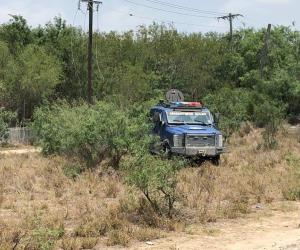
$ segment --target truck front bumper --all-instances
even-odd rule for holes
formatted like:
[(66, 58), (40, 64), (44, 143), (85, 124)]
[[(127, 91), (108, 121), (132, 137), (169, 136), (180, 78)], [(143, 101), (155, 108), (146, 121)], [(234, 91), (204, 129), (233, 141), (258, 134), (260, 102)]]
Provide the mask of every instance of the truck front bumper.
[(223, 147), (219, 148), (221, 147), (172, 147), (170, 151), (174, 154), (190, 156), (201, 156), (206, 157), (206, 156), (210, 157), (217, 156), (225, 152), (225, 148)]

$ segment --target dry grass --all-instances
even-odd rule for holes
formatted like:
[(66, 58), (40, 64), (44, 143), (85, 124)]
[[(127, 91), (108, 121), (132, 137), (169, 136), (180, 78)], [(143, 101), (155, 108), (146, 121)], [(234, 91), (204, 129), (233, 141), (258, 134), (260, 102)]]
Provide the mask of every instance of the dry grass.
[(178, 191), (181, 195), (181, 199), (176, 205), (178, 213), (176, 219), (170, 220), (158, 217), (138, 194), (124, 185), (118, 173), (112, 170), (104, 170), (100, 168), (93, 172), (87, 171), (78, 175), (78, 166), (72, 165), (65, 160), (57, 157), (49, 158), (44, 158), (37, 154), (6, 156), (0, 156), (0, 249), (26, 249), (82, 249), (108, 245), (119, 245), (128, 246), (132, 240), (145, 241), (163, 237), (166, 231), (183, 231), (186, 224), (214, 221), (220, 218), (235, 218), (251, 211), (256, 203), (269, 203), (283, 199), (294, 200), (300, 198), (300, 145), (297, 137), (293, 136), (288, 137), (283, 135), (279, 137), (279, 149), (272, 151), (264, 151), (258, 148), (262, 142), (260, 131), (247, 127), (231, 139), (230, 152), (222, 157), (222, 163), (220, 167), (214, 167), (207, 163), (200, 168), (187, 168), (180, 172)]
[(255, 203), (269, 203), (273, 201), (283, 199), (294, 200), (300, 198), (300, 187), (299, 183), (300, 165), (300, 145), (296, 138), (292, 136), (280, 135), (278, 139), (279, 143), (278, 149), (273, 151), (262, 151), (259, 146), (262, 142), (260, 131), (251, 129), (252, 131), (243, 136), (237, 135), (231, 139), (230, 152), (222, 157), (222, 162), (221, 167), (217, 168), (207, 164), (204, 168), (186, 169), (180, 173), (180, 179), (179, 192), (183, 194), (188, 194), (183, 199), (183, 205), (190, 213), (192, 218), (196, 217), (201, 221), (214, 221), (219, 218), (235, 218), (249, 212)]

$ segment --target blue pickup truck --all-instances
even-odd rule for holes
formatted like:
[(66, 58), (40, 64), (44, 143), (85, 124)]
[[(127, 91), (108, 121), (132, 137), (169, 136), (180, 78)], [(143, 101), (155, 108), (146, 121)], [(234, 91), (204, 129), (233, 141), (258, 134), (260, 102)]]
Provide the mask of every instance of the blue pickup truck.
[(169, 156), (174, 155), (182, 155), (188, 157), (200, 159), (210, 159), (215, 165), (219, 165), (220, 160), (220, 156), (224, 151), (223, 138), (222, 134), (218, 129), (214, 120), (214, 118), (210, 111), (198, 102), (164, 102), (162, 101), (150, 110), (150, 116), (154, 124), (153, 131), (154, 134), (159, 136), (161, 141), (161, 148), (165, 154)]

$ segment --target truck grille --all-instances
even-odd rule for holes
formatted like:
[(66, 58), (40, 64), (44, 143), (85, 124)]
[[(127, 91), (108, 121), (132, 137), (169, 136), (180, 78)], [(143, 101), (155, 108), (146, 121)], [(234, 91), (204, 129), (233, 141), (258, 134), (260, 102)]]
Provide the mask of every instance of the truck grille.
[(215, 146), (215, 135), (187, 135), (186, 138), (186, 146), (189, 147), (206, 147)]

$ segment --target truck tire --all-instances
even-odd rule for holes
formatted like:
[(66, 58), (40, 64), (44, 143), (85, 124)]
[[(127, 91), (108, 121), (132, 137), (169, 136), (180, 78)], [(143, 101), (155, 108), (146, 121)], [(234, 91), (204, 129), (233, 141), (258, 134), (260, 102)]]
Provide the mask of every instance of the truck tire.
[(220, 164), (220, 155), (216, 156), (211, 159), (212, 164), (216, 166), (219, 166)]
[(168, 144), (164, 144), (166, 145), (163, 145), (163, 153), (164, 157), (168, 158), (166, 159), (171, 159), (172, 155), (171, 149), (169, 145)]

